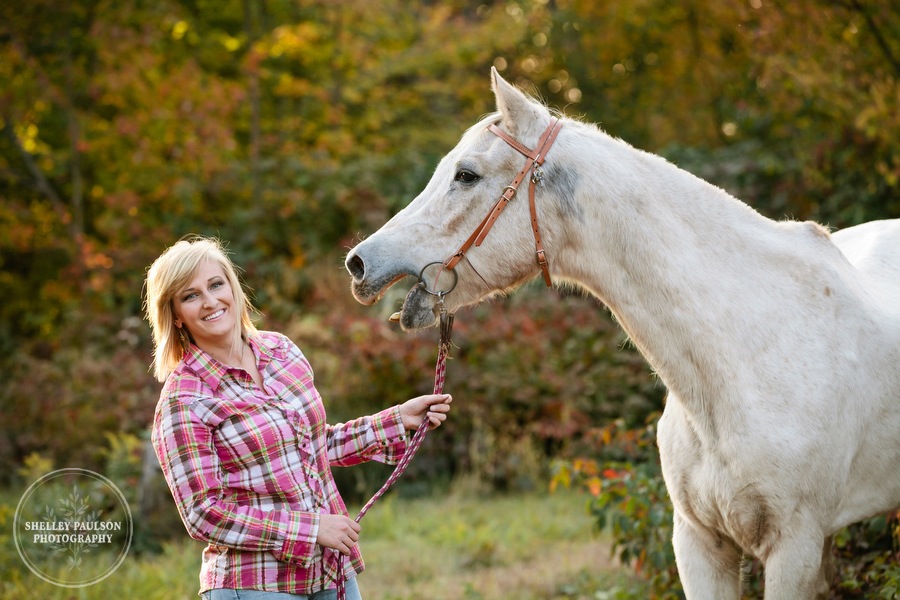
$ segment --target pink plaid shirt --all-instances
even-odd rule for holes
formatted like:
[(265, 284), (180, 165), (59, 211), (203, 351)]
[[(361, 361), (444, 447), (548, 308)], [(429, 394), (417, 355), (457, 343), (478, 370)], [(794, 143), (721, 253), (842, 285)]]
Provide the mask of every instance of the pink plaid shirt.
[[(371, 460), (394, 464), (402, 457), (407, 441), (398, 406), (344, 424), (328, 425), (323, 404), (314, 386), (312, 369), (299, 348), (284, 335), (262, 331), (250, 341), (266, 391), (260, 390), (245, 370), (227, 367), (193, 345), (164, 385), (155, 415), (151, 439), (181, 517), (192, 538), (208, 542), (202, 557), (200, 592), (217, 588), (253, 589), (308, 594), (334, 586), (338, 554), (316, 544), (320, 514), (349, 514), (333, 480), (331, 465), (348, 466)], [(365, 567), (356, 547), (344, 567), (349, 578)]]

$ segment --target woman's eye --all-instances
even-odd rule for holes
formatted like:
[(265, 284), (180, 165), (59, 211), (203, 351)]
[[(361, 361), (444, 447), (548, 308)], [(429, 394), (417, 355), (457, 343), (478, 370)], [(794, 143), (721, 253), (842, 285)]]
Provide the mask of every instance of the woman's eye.
[(454, 180), (458, 182), (468, 183), (472, 183), (481, 178), (478, 175), (471, 171), (466, 169), (461, 169), (456, 172)]

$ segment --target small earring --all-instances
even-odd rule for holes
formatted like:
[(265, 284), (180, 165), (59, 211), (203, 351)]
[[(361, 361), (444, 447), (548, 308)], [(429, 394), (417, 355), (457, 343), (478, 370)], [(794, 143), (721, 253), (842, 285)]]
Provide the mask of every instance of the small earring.
[(184, 329), (179, 326), (178, 332), (181, 344), (186, 350), (190, 345), (190, 341), (189, 337)]

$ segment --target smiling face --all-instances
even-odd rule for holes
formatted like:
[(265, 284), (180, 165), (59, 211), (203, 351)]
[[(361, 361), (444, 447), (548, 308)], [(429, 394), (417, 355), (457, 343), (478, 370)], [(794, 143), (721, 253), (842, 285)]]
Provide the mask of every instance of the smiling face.
[(184, 327), (189, 331), (197, 345), (201, 347), (226, 345), (231, 343), (238, 332), (239, 311), (236, 305), (234, 292), (222, 266), (214, 261), (208, 260), (201, 263), (187, 285), (174, 296), (173, 306), (176, 317), (176, 326)]

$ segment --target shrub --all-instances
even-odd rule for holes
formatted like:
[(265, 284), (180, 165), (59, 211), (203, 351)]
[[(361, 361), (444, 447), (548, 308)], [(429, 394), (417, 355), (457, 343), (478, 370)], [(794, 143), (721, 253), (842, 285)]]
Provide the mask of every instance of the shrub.
[(601, 458), (584, 458), (571, 461), (557, 461), (554, 465), (554, 474), (550, 484), (551, 492), (560, 486), (568, 487), (574, 483), (587, 488), (592, 496), (588, 508), (598, 528), (609, 531), (613, 538), (612, 551), (623, 564), (630, 566), (649, 581), (648, 596), (654, 599), (679, 599), (684, 597), (679, 580), (671, 541), (673, 513), (662, 476), (655, 444), (655, 426), (659, 413), (650, 416), (645, 426), (628, 430), (621, 421), (600, 429), (596, 437)]
[(837, 587), (845, 597), (892, 599), (900, 597), (900, 509), (847, 527), (835, 536), (834, 551), (837, 558)]
[(37, 343), (24, 351), (0, 360), (0, 365), (9, 376), (0, 398), (0, 411), (3, 415), (7, 439), (0, 443), (0, 484), (12, 484), (14, 474), (26, 456), (38, 451), (60, 467), (78, 467), (101, 471), (104, 463), (103, 448), (107, 435), (128, 432), (137, 435), (149, 425), (161, 386), (149, 374), (150, 352), (147, 337), (138, 335), (141, 321), (133, 317), (118, 321), (110, 317), (98, 317), (90, 323), (72, 324), (64, 333), (57, 348)]

